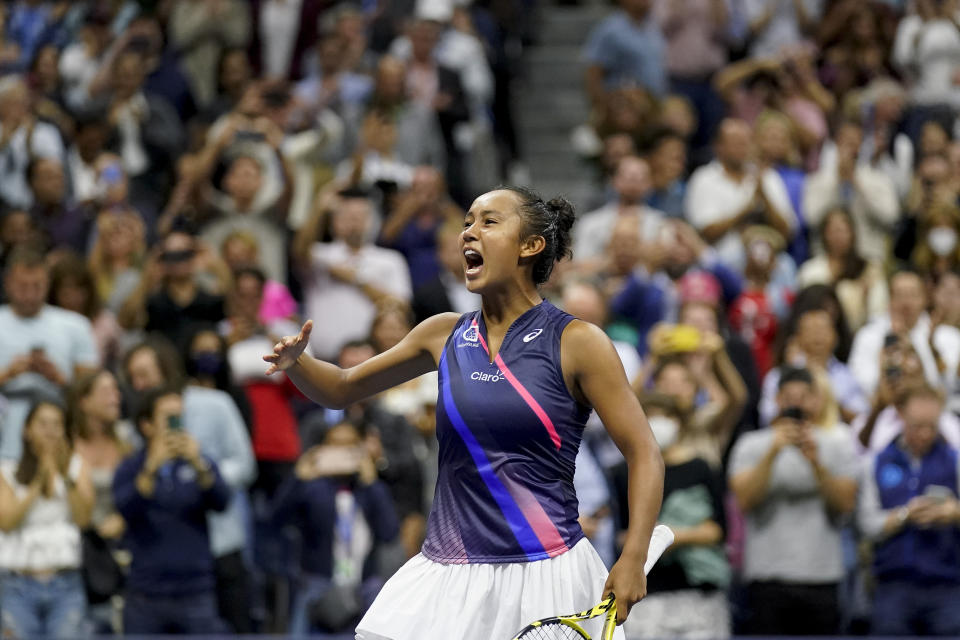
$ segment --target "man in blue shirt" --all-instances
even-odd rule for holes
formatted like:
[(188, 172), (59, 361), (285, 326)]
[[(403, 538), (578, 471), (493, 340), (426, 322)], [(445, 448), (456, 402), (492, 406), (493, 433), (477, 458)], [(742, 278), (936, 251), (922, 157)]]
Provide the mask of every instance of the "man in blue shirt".
[(651, 13), (651, 0), (620, 0), (621, 10), (602, 21), (592, 30), (585, 46), (583, 55), (587, 64), (586, 79), (587, 92), (594, 104), (600, 104), (606, 91), (629, 86), (640, 86), (660, 98), (666, 94), (668, 86), (665, 68), (665, 41), (659, 26)]
[(114, 477), (113, 494), (116, 507), (127, 523), (126, 542), (132, 554), (124, 611), (124, 629), (127, 634), (153, 634), (174, 633), (201, 634), (222, 632), (224, 627), (217, 613), (214, 567), (207, 527), (207, 512), (224, 510), (230, 498), (230, 491), (212, 461), (201, 454), (198, 442), (182, 430), (183, 401), (179, 392), (171, 389), (160, 389), (147, 394), (137, 417), (137, 425), (145, 441), (145, 447), (122, 462)]

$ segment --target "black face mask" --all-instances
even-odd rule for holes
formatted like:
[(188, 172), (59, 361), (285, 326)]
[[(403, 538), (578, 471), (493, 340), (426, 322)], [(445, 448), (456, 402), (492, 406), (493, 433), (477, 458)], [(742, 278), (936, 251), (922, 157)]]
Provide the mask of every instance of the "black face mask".
[(191, 355), (187, 363), (188, 373), (192, 376), (216, 377), (222, 371), (224, 364), (223, 357), (217, 352), (196, 352)]

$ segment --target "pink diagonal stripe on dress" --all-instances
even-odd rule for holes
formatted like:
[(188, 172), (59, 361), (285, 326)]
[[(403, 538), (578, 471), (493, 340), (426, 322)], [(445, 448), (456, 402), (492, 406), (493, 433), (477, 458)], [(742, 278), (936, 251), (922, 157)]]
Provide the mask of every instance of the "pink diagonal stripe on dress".
[[(551, 419), (536, 400), (515, 376), (505, 363), (499, 353), (495, 358), (495, 363), (500, 369), (503, 375), (528, 405), (533, 410), (546, 429), (555, 447), (559, 450), (562, 443), (559, 435)], [(471, 326), (475, 326), (482, 347), (489, 356), (489, 349), (483, 336), (479, 329), (476, 319), (474, 319)]]

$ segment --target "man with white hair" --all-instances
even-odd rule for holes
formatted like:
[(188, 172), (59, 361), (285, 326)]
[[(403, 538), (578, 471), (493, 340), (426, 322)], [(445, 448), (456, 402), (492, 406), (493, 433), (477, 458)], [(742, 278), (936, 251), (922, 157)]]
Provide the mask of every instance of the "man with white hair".
[(57, 129), (51, 124), (38, 121), (29, 112), (29, 90), (23, 77), (16, 74), (0, 79), (0, 147), (4, 147), (4, 153), (0, 154), (0, 197), (6, 204), (17, 207), (28, 208), (33, 204), (33, 196), (27, 181), (27, 169), (32, 158), (52, 158), (61, 163), (64, 157), (64, 146)]
[[(399, 252), (372, 245), (369, 232), (373, 214), (371, 201), (364, 191), (343, 190), (333, 198), (328, 207), (318, 207), (317, 215), (302, 228), (294, 245), (305, 280), (305, 315), (313, 319), (314, 327), (309, 347), (315, 356), (330, 360), (336, 357), (341, 347), (349, 341), (368, 337), (378, 303), (395, 298), (409, 304), (412, 296), (411, 281), (406, 261)], [(333, 243), (315, 242), (318, 228), (318, 217), (325, 213), (324, 208), (330, 209)]]

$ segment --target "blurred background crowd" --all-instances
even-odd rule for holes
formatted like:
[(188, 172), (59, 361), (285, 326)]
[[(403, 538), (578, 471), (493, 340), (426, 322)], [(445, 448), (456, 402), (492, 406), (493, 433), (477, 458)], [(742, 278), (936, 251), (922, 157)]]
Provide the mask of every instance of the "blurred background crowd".
[[(567, 157), (577, 164), (568, 188), (578, 208), (572, 259), (560, 264), (542, 293), (570, 313), (605, 328), (644, 407), (667, 464), (662, 520), (677, 532), (677, 542), (650, 575), (650, 594), (626, 623), (627, 638), (850, 634), (960, 636), (960, 242), (960, 2), (953, 0), (473, 0), (9, 0), (0, 4), (0, 618), (5, 639), (124, 633), (310, 633), (345, 639), (386, 578), (420, 548), (436, 475), (436, 376), (427, 376), (340, 411), (315, 406), (282, 375), (266, 378), (261, 356), (310, 317), (312, 354), (349, 368), (389, 348), (426, 316), (475, 310), (480, 300), (464, 288), (458, 235), (472, 198), (503, 181), (553, 187), (540, 169)], [(594, 415), (585, 432), (575, 479), (583, 528), (609, 566), (627, 524), (625, 463)], [(579, 100), (586, 114), (553, 150), (520, 133), (517, 104), (538, 105), (533, 119), (550, 122)], [(550, 63), (563, 15), (573, 16), (577, 64)], [(573, 80), (575, 99), (548, 88)]]

